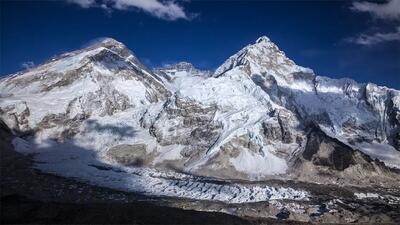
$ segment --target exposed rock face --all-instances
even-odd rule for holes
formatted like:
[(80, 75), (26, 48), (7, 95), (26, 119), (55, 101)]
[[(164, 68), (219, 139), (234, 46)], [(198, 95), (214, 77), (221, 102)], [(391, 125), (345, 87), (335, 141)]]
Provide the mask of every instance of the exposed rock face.
[(166, 102), (163, 110), (159, 114), (150, 128), (150, 133), (156, 138), (158, 143), (163, 146), (170, 145), (182, 145), (186, 146), (180, 153), (186, 158), (201, 154), (205, 154), (205, 151), (217, 140), (222, 126), (213, 120), (217, 110), (216, 106), (204, 106), (197, 102), (185, 99), (175, 94), (175, 97)]
[[(332, 79), (315, 75), (312, 70), (297, 65), (266, 37), (261, 37), (254, 43), (247, 46), (231, 57), (213, 73), (196, 69), (189, 63), (180, 63), (159, 68), (153, 71), (144, 66), (126, 46), (110, 38), (87, 48), (62, 55), (34, 68), (0, 79), (0, 117), (15, 134), (29, 134), (40, 141), (55, 140), (59, 144), (72, 142), (81, 148), (92, 150), (106, 162), (118, 163), (124, 166), (143, 165), (165, 169), (168, 163), (170, 168), (197, 175), (246, 180), (264, 180), (272, 178), (291, 179), (327, 183), (334, 181), (343, 184), (366, 184), (373, 179), (389, 185), (398, 180), (398, 174), (385, 166), (400, 167), (400, 91), (371, 84), (361, 84), (349, 79)], [(92, 119), (102, 124), (97, 127), (87, 126)], [(316, 124), (310, 132), (309, 124)]]
[(137, 144), (133, 145), (121, 144), (123, 145), (118, 145), (110, 148), (106, 153), (106, 157), (107, 157), (112, 161), (125, 165), (130, 166), (141, 166), (148, 161), (146, 158), (146, 145), (144, 144)]
[(399, 151), (400, 151), (400, 96), (394, 96), (394, 97), (390, 99), (388, 103), (387, 110), (388, 120), (390, 125), (396, 129), (392, 129), (390, 134), (389, 135), (389, 140), (395, 148)]
[(68, 138), (72, 137), (78, 133), (82, 122), (87, 118), (87, 116), (83, 114), (79, 114), (72, 118), (70, 118), (65, 114), (48, 114), (39, 122), (37, 126), (38, 131), (43, 130), (55, 128), (62, 128), (62, 131), (59, 133), (57, 133), (52, 137), (55, 138), (59, 141), (63, 141)]
[(168, 73), (173, 76), (176, 72), (180, 72), (184, 71), (190, 73), (200, 73), (201, 71), (195, 68), (191, 63), (185, 62), (180, 62), (176, 64), (171, 64), (165, 65), (162, 67), (155, 69), (155, 71), (160, 71)]
[(328, 136), (316, 126), (313, 126), (312, 130), (307, 137), (307, 143), (304, 151), (302, 154), (303, 158), (311, 162), (315, 165), (328, 167), (332, 169), (341, 171), (347, 168), (355, 163), (353, 156), (353, 152), (354, 150), (337, 140)]
[(261, 144), (248, 134), (245, 134), (238, 137), (234, 137), (229, 141), (221, 146), (220, 149), (213, 158), (209, 160), (206, 164), (201, 166), (200, 168), (195, 171), (196, 174), (204, 176), (210, 176), (225, 179), (240, 179), (247, 180), (249, 175), (235, 168), (230, 159), (238, 158), (241, 152), (250, 152), (250, 154), (259, 155), (260, 157), (264, 157), (264, 153)]
[(9, 126), (13, 128), (14, 132), (22, 133), (30, 131), (31, 129), (29, 125), (28, 117), (30, 116), (30, 112), (26, 102), (22, 101), (20, 102), (12, 105), (8, 105), (4, 108), (0, 108), (0, 114), (5, 117), (7, 117), (7, 120), (9, 124)]
[(308, 127), (309, 131), (305, 148), (301, 156), (297, 160), (294, 166), (293, 172), (301, 180), (308, 182), (312, 181), (319, 182), (334, 182), (341, 185), (370, 185), (376, 183), (380, 183), (385, 185), (392, 186), (400, 180), (395, 171), (389, 169), (381, 162), (377, 160), (373, 160), (367, 155), (343, 143), (337, 139), (329, 136), (316, 125), (314, 124)]

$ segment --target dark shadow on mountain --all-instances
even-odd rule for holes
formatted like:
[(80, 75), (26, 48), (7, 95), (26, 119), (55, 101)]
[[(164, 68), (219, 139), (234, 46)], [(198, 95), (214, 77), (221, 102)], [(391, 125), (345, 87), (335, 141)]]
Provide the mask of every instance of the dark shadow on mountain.
[(134, 137), (137, 132), (133, 127), (122, 124), (117, 125), (105, 124), (107, 125), (100, 124), (97, 120), (93, 119), (89, 119), (85, 121), (87, 130), (90, 131), (92, 130), (101, 133), (106, 133), (108, 132), (118, 136), (120, 139), (123, 138), (127, 138)]
[(260, 75), (256, 74), (251, 76), (252, 81), (264, 91), (268, 93), (269, 89), (264, 83), (265, 82), (265, 78), (264, 78)]
[[(46, 141), (45, 147), (33, 146), (38, 148), (43, 153), (32, 155), (15, 152), (11, 143), (15, 137), (4, 123), (0, 119), (0, 132), (1, 192), (0, 223), (5, 224), (251, 224), (247, 220), (223, 213), (211, 212), (201, 212), (190, 210), (184, 210), (166, 206), (161, 197), (144, 196), (139, 193), (119, 191), (101, 186), (109, 182), (116, 183), (121, 186), (130, 184), (126, 178), (131, 175), (113, 166), (102, 162), (98, 160), (94, 151), (80, 146), (72, 140), (61, 143), (50, 140)], [(93, 122), (93, 126), (106, 131), (115, 129), (109, 126), (101, 126)], [(126, 131), (123, 135), (132, 135), (132, 132)], [(99, 182), (93, 182), (96, 178)]]

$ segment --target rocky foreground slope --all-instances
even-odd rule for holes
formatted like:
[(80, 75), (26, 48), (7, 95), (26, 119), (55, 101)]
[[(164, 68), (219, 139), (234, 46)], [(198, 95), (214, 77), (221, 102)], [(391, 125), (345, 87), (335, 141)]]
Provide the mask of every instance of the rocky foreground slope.
[(76, 178), (99, 185), (123, 190), (136, 191), (151, 195), (162, 195), (236, 203), (287, 199), (305, 201), (311, 197), (306, 189), (267, 185), (261, 181), (276, 180), (355, 186), (397, 188), (400, 180), (400, 91), (371, 84), (361, 84), (349, 79), (332, 79), (315, 75), (312, 70), (297, 65), (266, 37), (261, 37), (256, 42), (245, 47), (227, 60), (214, 72), (198, 70), (188, 63), (181, 63), (152, 70), (143, 65), (127, 47), (111, 38), (87, 48), (64, 54), (36, 67), (0, 79), (0, 118), (14, 133), (13, 145), (18, 152), (35, 153), (36, 167), (45, 172)]

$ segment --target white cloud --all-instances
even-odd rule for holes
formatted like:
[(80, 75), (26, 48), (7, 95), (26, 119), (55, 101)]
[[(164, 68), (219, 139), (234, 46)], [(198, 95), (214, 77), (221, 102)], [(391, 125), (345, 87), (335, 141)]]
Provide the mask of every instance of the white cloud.
[(94, 0), (67, 0), (67, 2), (74, 3), (82, 7), (83, 8), (88, 8), (92, 7), (96, 5), (96, 1)]
[(388, 0), (379, 3), (375, 3), (367, 1), (362, 1), (353, 2), (350, 8), (352, 11), (359, 12), (369, 13), (372, 17), (376, 19), (381, 19), (373, 21), (376, 23), (382, 23), (386, 24), (390, 27), (396, 28), (394, 32), (383, 32), (381, 28), (377, 30), (375, 25), (375, 32), (365, 32), (355, 37), (347, 38), (346, 37), (345, 41), (361, 45), (374, 45), (380, 43), (392, 41), (400, 41), (400, 27), (398, 23), (400, 20), (400, 0)]
[(128, 10), (132, 8), (137, 8), (142, 10), (156, 17), (163, 19), (170, 20), (174, 20), (182, 18), (183, 19), (188, 19), (188, 18), (182, 7), (173, 1), (169, 1), (161, 2), (157, 0), (110, 0), (114, 2), (114, 8), (122, 10)]
[(30, 61), (25, 62), (21, 63), (21, 67), (25, 68), (23, 69), (28, 69), (34, 66), (35, 65), (34, 62)]
[(396, 31), (394, 32), (380, 33), (380, 32), (372, 34), (362, 34), (357, 37), (353, 38), (350, 38), (346, 39), (346, 41), (362, 45), (372, 45), (384, 42), (391, 41), (400, 41), (400, 27), (397, 27)]
[(350, 9), (351, 9), (358, 12), (366, 12), (377, 18), (391, 20), (400, 20), (400, 0), (389, 0), (384, 3), (380, 3), (365, 2), (367, 1), (361, 2), (354, 2), (351, 7)]
[(67, 0), (68, 2), (76, 4), (84, 8), (96, 7), (104, 9), (108, 11), (112, 9), (117, 10), (131, 10), (135, 9), (140, 10), (158, 18), (166, 20), (173, 21), (178, 19), (182, 19), (189, 20), (190, 18), (187, 14), (182, 6), (173, 0), (112, 0)]

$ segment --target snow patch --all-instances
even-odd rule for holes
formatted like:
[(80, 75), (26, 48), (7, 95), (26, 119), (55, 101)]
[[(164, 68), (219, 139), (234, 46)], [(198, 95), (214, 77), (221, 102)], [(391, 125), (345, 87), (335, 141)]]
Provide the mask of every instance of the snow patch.
[(354, 194), (358, 199), (373, 198), (378, 198), (379, 196), (379, 194), (375, 193), (354, 193)]
[(253, 179), (257, 180), (257, 178), (267, 175), (272, 175), (281, 174), (285, 173), (288, 168), (285, 160), (276, 156), (269, 151), (265, 148), (263, 148), (264, 156), (260, 155), (261, 154), (256, 154), (247, 150), (240, 152), (238, 158), (231, 158), (230, 161), (237, 171), (243, 172), (250, 175)]

